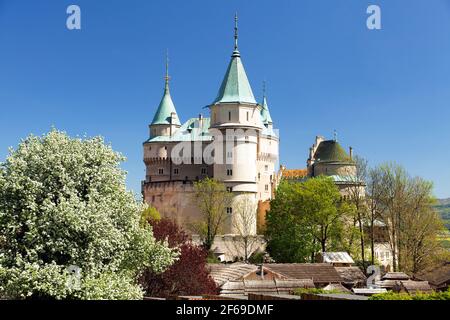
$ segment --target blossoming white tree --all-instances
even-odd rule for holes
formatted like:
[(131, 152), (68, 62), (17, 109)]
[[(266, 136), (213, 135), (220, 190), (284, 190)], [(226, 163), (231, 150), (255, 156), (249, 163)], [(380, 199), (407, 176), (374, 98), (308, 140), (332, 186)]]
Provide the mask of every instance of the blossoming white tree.
[(73, 139), (62, 132), (53, 130), (42, 137), (31, 136), (21, 142), (16, 150), (11, 150), (6, 162), (0, 164), (0, 298), (113, 299), (138, 299), (142, 297), (142, 291), (135, 280), (143, 268), (149, 268), (160, 273), (171, 264), (177, 254), (154, 240), (150, 227), (143, 227), (139, 222), (144, 207), (125, 186), (125, 172), (118, 167), (125, 157), (115, 152), (98, 137), (90, 139)]

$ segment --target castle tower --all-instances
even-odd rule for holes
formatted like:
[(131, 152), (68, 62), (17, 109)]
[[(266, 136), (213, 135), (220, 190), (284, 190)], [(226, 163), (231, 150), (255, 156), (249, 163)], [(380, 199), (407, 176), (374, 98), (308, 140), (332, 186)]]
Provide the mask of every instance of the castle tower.
[[(210, 106), (211, 116), (210, 134), (214, 136), (215, 149), (214, 178), (223, 182), (234, 195), (233, 207), (229, 208), (228, 212), (232, 218), (243, 203), (254, 205), (256, 214), (257, 200), (256, 195), (258, 190), (256, 181), (257, 177), (256, 166), (258, 147), (258, 138), (262, 128), (261, 115), (261, 108), (257, 103), (255, 99), (243, 65), (238, 47), (238, 28), (236, 15), (235, 20), (235, 39), (234, 50), (228, 67), (216, 98)], [(256, 233), (256, 220), (254, 229)]]

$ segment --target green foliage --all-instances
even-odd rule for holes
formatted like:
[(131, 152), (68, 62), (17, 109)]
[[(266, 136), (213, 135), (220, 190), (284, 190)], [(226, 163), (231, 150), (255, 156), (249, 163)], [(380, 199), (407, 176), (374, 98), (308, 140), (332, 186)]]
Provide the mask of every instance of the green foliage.
[(397, 293), (390, 291), (386, 293), (378, 294), (369, 297), (369, 300), (450, 300), (450, 289), (444, 292), (421, 293), (413, 294), (401, 293)]
[[(4, 163), (0, 164), (0, 297), (14, 299), (117, 299), (142, 298), (142, 291), (135, 281), (141, 269), (147, 267), (157, 272), (163, 272), (173, 261), (177, 253), (154, 240), (150, 226), (141, 227), (139, 222), (144, 208), (125, 187), (125, 172), (118, 166), (125, 159), (106, 145), (101, 138), (83, 139), (72, 139), (64, 133), (54, 130), (41, 137), (31, 136), (21, 142), (16, 150), (12, 150)], [(80, 272), (76, 275), (69, 273), (68, 266), (76, 266)], [(75, 281), (79, 285), (71, 285)]]
[(311, 288), (305, 289), (307, 288), (300, 288), (302, 289), (298, 289), (294, 290), (294, 294), (297, 295), (301, 296), (303, 294), (340, 294), (344, 293), (344, 292), (337, 290), (326, 290), (318, 288)]
[(249, 263), (252, 264), (259, 264), (263, 263), (265, 258), (265, 253), (263, 252), (257, 251), (251, 255), (249, 259)]
[(297, 212), (296, 195), (301, 192), (301, 184), (282, 181), (277, 189), (276, 196), (270, 203), (270, 210), (267, 214), (266, 219), (266, 237), (269, 239), (267, 249), (273, 259), (278, 262), (289, 263), (310, 261), (311, 253), (319, 250), (319, 245), (314, 243), (312, 235), (307, 225), (302, 223), (297, 223), (298, 219), (296, 217)]
[(159, 221), (161, 220), (161, 216), (159, 212), (156, 208), (152, 207), (146, 207), (148, 208), (144, 209), (141, 215), (141, 219), (140, 222), (141, 226), (145, 226), (150, 222), (155, 221)]
[(214, 253), (210, 251), (210, 253), (209, 251), (207, 256), (206, 260), (207, 258), (207, 263), (211, 264), (211, 263), (215, 264), (213, 263), (221, 263), (220, 261)]
[(278, 262), (306, 262), (311, 261), (313, 254), (319, 251), (336, 250), (344, 249), (348, 234), (347, 221), (354, 211), (354, 207), (342, 201), (339, 191), (331, 179), (326, 177), (317, 177), (298, 183), (293, 183), (282, 181), (277, 190), (276, 197), (271, 202), (271, 208), (267, 215), (266, 235), (269, 240), (268, 247), (271, 256)]

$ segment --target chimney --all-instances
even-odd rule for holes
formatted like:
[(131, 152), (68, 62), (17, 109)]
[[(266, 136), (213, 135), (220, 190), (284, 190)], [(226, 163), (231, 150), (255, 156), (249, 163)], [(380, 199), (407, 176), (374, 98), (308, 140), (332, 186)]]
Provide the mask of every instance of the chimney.
[(353, 158), (353, 148), (351, 147), (349, 147), (349, 154), (351, 161)]

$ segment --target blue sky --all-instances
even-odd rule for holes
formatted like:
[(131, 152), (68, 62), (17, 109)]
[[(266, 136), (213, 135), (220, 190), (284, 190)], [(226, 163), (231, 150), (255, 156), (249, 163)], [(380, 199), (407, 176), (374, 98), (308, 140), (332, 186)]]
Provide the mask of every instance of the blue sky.
[[(214, 99), (227, 66), (233, 47), (233, 14), (238, 10), (240, 18), (240, 49), (245, 67), (256, 96), (261, 99), (262, 80), (267, 79), (269, 105), (275, 125), (280, 129), (281, 141), (280, 153), (281, 163), (290, 168), (304, 168), (309, 148), (318, 134), (331, 138), (335, 128), (338, 132), (339, 140), (345, 147), (351, 146), (374, 165), (387, 161), (396, 161), (413, 174), (434, 181), (436, 197), (450, 197), (450, 0), (371, 0), (348, 0), (344, 1), (308, 0), (213, 1), (209, 0), (127, 0), (39, 0), (0, 0), (0, 161), (5, 160), (8, 146), (16, 146), (20, 139), (31, 133), (42, 135), (53, 126), (74, 135), (101, 135), (129, 159), (123, 166), (128, 172), (128, 186), (138, 193), (145, 172), (142, 157), (142, 143), (148, 136), (148, 127), (162, 94), (165, 50), (169, 48), (172, 96), (182, 121), (197, 115)], [(82, 12), (82, 31), (69, 31), (66, 27), (66, 8), (71, 4), (80, 5)], [(378, 4), (382, 11), (382, 30), (370, 31), (366, 28), (366, 10), (369, 4)]]

